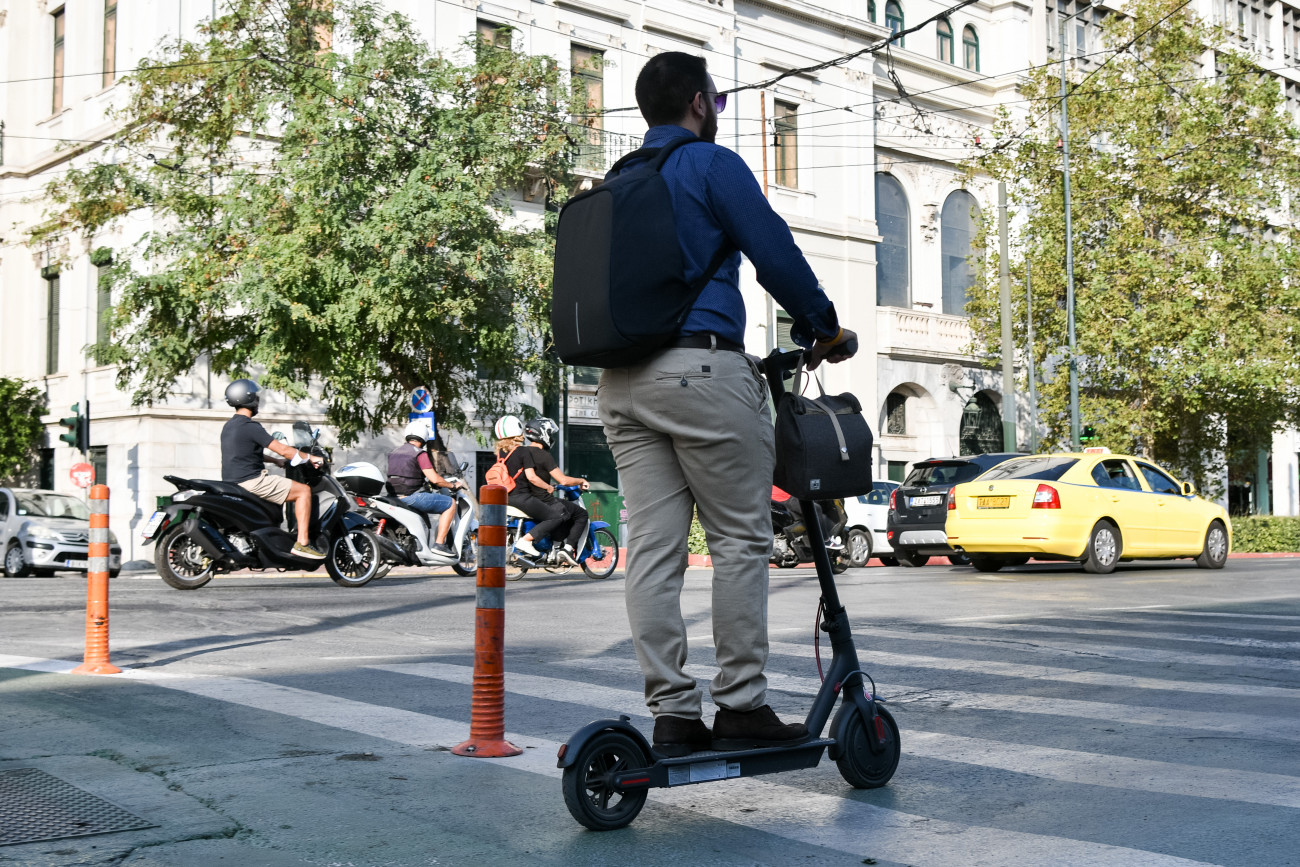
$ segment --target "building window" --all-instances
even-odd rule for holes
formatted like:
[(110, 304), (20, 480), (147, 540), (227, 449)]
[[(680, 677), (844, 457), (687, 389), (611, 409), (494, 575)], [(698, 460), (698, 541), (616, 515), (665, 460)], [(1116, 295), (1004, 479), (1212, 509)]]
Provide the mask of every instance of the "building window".
[(574, 122), (586, 130), (580, 137), (577, 156), (577, 165), (588, 170), (603, 170), (606, 166), (604, 151), (603, 122), (603, 75), (604, 53), (599, 50), (576, 44), (571, 46), (570, 59), (571, 78), (575, 93), (582, 101), (584, 113), (574, 118)]
[(793, 339), (791, 335), (794, 323), (793, 318), (783, 310), (778, 310), (776, 316), (776, 334), (775, 347), (782, 351), (791, 351), (802, 348)]
[(577, 385), (598, 386), (599, 384), (602, 369), (597, 367), (583, 366), (574, 366), (572, 369), (572, 382)]
[(60, 278), (57, 271), (48, 271), (44, 274), (47, 287), (46, 371), (47, 375), (59, 372), (59, 325), (60, 303)]
[(508, 49), (512, 47), (514, 29), (506, 25), (479, 18), (477, 24), (476, 42), (479, 47), (485, 49)]
[(50, 447), (39, 448), (38, 487), (44, 490), (53, 490), (54, 486), (55, 466), (55, 450)]
[(105, 89), (115, 83), (116, 77), (116, 41), (117, 19), (117, 0), (105, 0), (104, 7), (103, 46), (103, 68), (102, 85)]
[(959, 442), (960, 453), (964, 455), (983, 454), (1001, 452), (1004, 448), (1002, 419), (997, 404), (983, 391), (973, 396), (963, 408)]
[(1063, 21), (1067, 23), (1065, 37), (1067, 55), (1073, 50), (1073, 55), (1080, 56), (1087, 54), (1088, 35), (1097, 28), (1101, 13), (1091, 4), (1091, 0), (1046, 0), (1047, 19), (1050, 25), (1046, 34), (1049, 52), (1052, 57), (1057, 58), (1059, 48), (1060, 30)]
[(887, 462), (887, 476), (888, 480), (901, 483), (905, 480), (907, 463), (906, 461), (895, 461), (891, 460)]
[(897, 392), (887, 395), (886, 406), (886, 434), (891, 435), (906, 435), (907, 431), (906, 406), (907, 395)]
[(111, 341), (111, 320), (112, 308), (111, 285), (108, 275), (112, 262), (98, 265), (96, 269), (97, 277), (96, 342), (103, 347)]
[(961, 189), (950, 194), (945, 201), (941, 213), (942, 301), (944, 314), (964, 315), (970, 288), (974, 282), (975, 272), (972, 246), (976, 235), (979, 210), (977, 202), (971, 194)]
[(776, 100), (774, 104), (774, 142), (776, 166), (776, 184), (794, 189), (798, 185), (797, 164), (798, 160), (797, 135), (797, 106)]
[(876, 23), (876, 5), (875, 0), (868, 0), (868, 12), (870, 23)]
[(876, 195), (877, 229), (882, 239), (877, 246), (877, 302), (879, 306), (910, 308), (909, 209), (904, 191), (898, 181), (888, 174), (878, 173), (875, 188)]
[(979, 53), (979, 42), (977, 33), (973, 26), (967, 24), (963, 29), (963, 64), (966, 69), (977, 72), (980, 70)]
[(93, 446), (88, 446), (88, 458), (93, 470), (93, 477), (95, 485), (108, 484), (107, 475), (108, 471), (107, 462), (107, 445)]
[(64, 8), (60, 8), (52, 13), (54, 28), (53, 53), (53, 75), (52, 104), (51, 113), (59, 113), (63, 107), (63, 91), (65, 64), (65, 35), (66, 17)]
[[(891, 32), (896, 34), (900, 32), (904, 29), (904, 18), (901, 6), (896, 0), (888, 0), (885, 9), (885, 14), (886, 26)], [(899, 38), (896, 42), (901, 48), (904, 44), (904, 38)]]
[(954, 36), (952, 27), (948, 19), (940, 19), (936, 25), (938, 59), (949, 64), (955, 63), (954, 46)]

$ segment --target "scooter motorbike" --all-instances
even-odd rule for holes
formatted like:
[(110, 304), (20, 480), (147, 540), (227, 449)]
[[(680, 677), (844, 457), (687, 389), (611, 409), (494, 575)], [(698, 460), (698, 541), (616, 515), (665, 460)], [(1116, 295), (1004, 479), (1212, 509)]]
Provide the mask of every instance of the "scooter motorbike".
[[(537, 523), (524, 512), (514, 507), (507, 507), (507, 533), (506, 548), (509, 553), (506, 566), (506, 580), (520, 580), (530, 569), (539, 568), (555, 574), (566, 574), (574, 567), (558, 557), (557, 547), (551, 538), (533, 540), (540, 556), (536, 560), (524, 556), (514, 548), (516, 540), (527, 534)], [(619, 554), (618, 544), (608, 522), (588, 519), (588, 528), (583, 547), (576, 559), (586, 575), (593, 579), (604, 579), (613, 573), (617, 566)], [(561, 497), (575, 502), (580, 500), (582, 490), (577, 485), (558, 485), (555, 490)]]
[(360, 587), (374, 579), (381, 563), (380, 546), (370, 521), (352, 508), (352, 498), (330, 474), (328, 455), (318, 446), (319, 428), (313, 433), (306, 423), (294, 423), (295, 446), (325, 460), (319, 469), (307, 463), (295, 469), (297, 478), (311, 487), (313, 497), (309, 537), (313, 545), (327, 554), (324, 561), (299, 557), (291, 553), (298, 536), (292, 507), (273, 504), (230, 482), (165, 476), (177, 489), (168, 506), (154, 513), (141, 534), (145, 543), (155, 542), (155, 564), (160, 577), (174, 589), (191, 590), (204, 586), (216, 575), (238, 569), (314, 571), (323, 563), (332, 580), (344, 587)]
[(770, 562), (780, 568), (792, 568), (801, 563), (812, 562), (812, 551), (804, 515), (821, 513), (825, 520), (821, 522), (825, 538), (833, 544), (828, 550), (833, 571), (838, 574), (846, 571), (850, 564), (850, 558), (841, 538), (848, 519), (842, 499), (817, 501), (814, 509), (801, 515), (791, 508), (792, 499), (783, 501), (772, 498), (770, 504), (770, 512), (773, 530), (774, 542)]
[[(468, 577), (477, 573), (477, 504), (467, 486), (451, 491), (438, 491), (452, 497), (455, 512), (446, 542), (456, 554), (450, 557), (434, 551), (438, 518), (413, 508), (394, 494), (383, 473), (374, 464), (359, 462), (341, 468), (337, 474), (344, 487), (355, 497), (359, 508), (376, 522), (386, 565), (441, 567), (450, 565), (457, 574)], [(463, 461), (459, 467), (460, 476), (443, 476), (448, 482), (460, 482), (469, 465)]]
[[(822, 534), (812, 533), (809, 542), (820, 588), (819, 627), (829, 635), (833, 656), (805, 722), (812, 738), (799, 744), (734, 751), (697, 751), (681, 757), (665, 757), (653, 752), (651, 745), (627, 715), (593, 722), (575, 733), (558, 751), (557, 764), (562, 770), (562, 791), (567, 806), (575, 820), (591, 830), (612, 830), (626, 826), (638, 815), (647, 798), (649, 789), (702, 783), (815, 767), (825, 752), (835, 761), (842, 777), (855, 788), (875, 788), (887, 784), (895, 772), (901, 752), (898, 727), (858, 661), (847, 613), (839, 599), (830, 560)], [(783, 394), (785, 374), (799, 364), (800, 351), (785, 353), (775, 350), (763, 363), (774, 399)], [(800, 501), (805, 515), (813, 515), (813, 501)], [(830, 728), (825, 737), (821, 736), (829, 718)], [(830, 717), (842, 693), (839, 710)]]

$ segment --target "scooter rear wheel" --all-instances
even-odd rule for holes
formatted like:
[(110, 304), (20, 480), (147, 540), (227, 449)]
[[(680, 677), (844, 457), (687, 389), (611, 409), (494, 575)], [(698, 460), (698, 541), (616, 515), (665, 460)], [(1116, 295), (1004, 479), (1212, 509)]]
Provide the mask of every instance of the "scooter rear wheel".
[(197, 589), (209, 582), (215, 573), (215, 563), (181, 526), (177, 526), (156, 543), (155, 566), (160, 577), (171, 587), (181, 590)]
[(615, 830), (631, 823), (642, 809), (649, 793), (646, 789), (620, 790), (613, 787), (613, 776), (626, 770), (646, 767), (649, 763), (640, 745), (625, 733), (606, 730), (588, 742), (581, 750), (573, 764), (563, 770), (562, 786), (565, 803), (574, 819), (587, 828), (597, 831)]
[[(852, 700), (846, 696), (832, 722), (831, 730), (837, 739), (838, 756), (836, 763), (842, 777), (855, 788), (878, 788), (888, 783), (897, 768), (901, 751), (898, 727), (892, 716), (884, 707), (876, 706), (886, 728), (887, 742), (880, 753), (872, 753), (868, 740), (875, 733), (869, 733), (867, 723)], [(850, 714), (847, 725), (843, 725), (845, 714)]]

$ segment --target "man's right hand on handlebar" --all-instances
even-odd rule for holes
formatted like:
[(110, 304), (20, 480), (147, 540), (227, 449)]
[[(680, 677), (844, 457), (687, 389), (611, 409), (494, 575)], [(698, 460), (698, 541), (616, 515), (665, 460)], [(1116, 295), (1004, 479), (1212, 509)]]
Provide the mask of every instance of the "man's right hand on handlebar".
[(839, 333), (832, 338), (823, 339), (819, 338), (808, 351), (809, 358), (806, 366), (808, 370), (814, 370), (824, 360), (830, 363), (838, 363), (855, 355), (858, 349), (858, 340), (855, 332), (845, 328), (840, 328)]

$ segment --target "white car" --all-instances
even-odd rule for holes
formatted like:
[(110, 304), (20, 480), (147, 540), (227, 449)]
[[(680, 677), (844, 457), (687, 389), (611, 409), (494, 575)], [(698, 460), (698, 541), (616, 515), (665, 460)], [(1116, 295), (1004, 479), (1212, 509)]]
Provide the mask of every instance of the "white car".
[(891, 494), (899, 487), (899, 483), (891, 481), (875, 481), (869, 494), (845, 499), (845, 508), (848, 520), (846, 531), (849, 546), (850, 564), (855, 567), (864, 567), (870, 558), (875, 557), (888, 566), (897, 565), (897, 560), (892, 556), (893, 550), (887, 538), (887, 517)]
[[(86, 572), (88, 566), (89, 510), (85, 503), (75, 497), (46, 490), (0, 488), (0, 548), (3, 552), (3, 571), (7, 577), (20, 577), (31, 574), (48, 575), (60, 570)], [(110, 531), (109, 576), (115, 578), (121, 567), (121, 548), (115, 535)]]

